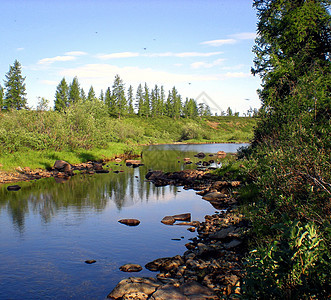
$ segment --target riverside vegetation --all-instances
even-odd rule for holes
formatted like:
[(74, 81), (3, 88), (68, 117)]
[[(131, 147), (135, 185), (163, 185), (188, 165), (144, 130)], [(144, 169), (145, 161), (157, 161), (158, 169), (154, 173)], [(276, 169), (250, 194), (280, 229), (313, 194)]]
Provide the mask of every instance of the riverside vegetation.
[(12, 170), (17, 167), (44, 168), (50, 168), (56, 159), (65, 160), (73, 164), (91, 160), (99, 160), (108, 159), (120, 154), (139, 154), (139, 145), (146, 144), (183, 142), (196, 143), (229, 142), (248, 142), (253, 135), (253, 127), (256, 123), (256, 118), (224, 117), (181, 118), (175, 119), (166, 116), (148, 119), (136, 116), (118, 118), (110, 117), (102, 101), (95, 102), (82, 102), (72, 105), (63, 112), (51, 111), (38, 111), (20, 110), (6, 111), (1, 112), (0, 135), (0, 162), (2, 166), (0, 170)]

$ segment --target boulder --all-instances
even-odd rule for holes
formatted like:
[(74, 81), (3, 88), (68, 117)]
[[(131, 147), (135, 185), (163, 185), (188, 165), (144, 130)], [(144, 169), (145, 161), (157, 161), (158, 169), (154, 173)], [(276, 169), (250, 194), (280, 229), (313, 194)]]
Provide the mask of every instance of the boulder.
[(206, 156), (205, 153), (201, 152), (193, 156), (200, 158), (204, 158)]
[(160, 221), (164, 224), (169, 225), (173, 225), (175, 222), (176, 221), (174, 217), (172, 216), (166, 216)]
[(142, 268), (139, 264), (126, 264), (122, 266), (119, 269), (124, 272), (139, 272), (143, 269)]
[(229, 236), (229, 234), (233, 233), (236, 229), (236, 227), (234, 226), (229, 226), (229, 227), (219, 230), (214, 233), (209, 235), (209, 238), (214, 239), (224, 239)]
[(122, 219), (118, 221), (119, 223), (124, 224), (130, 226), (136, 226), (140, 224), (140, 221), (136, 219)]
[(191, 221), (191, 213), (186, 213), (182, 214), (174, 215), (172, 217), (177, 221)]
[(150, 299), (153, 300), (188, 300), (189, 298), (182, 293), (179, 288), (171, 284), (165, 284), (167, 285), (162, 285), (161, 287), (157, 289), (155, 293), (153, 293)]
[(148, 295), (148, 296), (154, 293), (157, 288), (161, 285), (161, 282), (153, 278), (137, 277), (129, 277), (131, 278), (121, 280), (116, 286), (111, 293), (109, 293), (107, 297), (113, 299), (129, 299), (124, 295), (130, 295), (138, 293), (143, 295), (144, 294)]
[(53, 167), (54, 169), (59, 171), (62, 172), (70, 172), (72, 171), (72, 167), (71, 166), (68, 162), (61, 160), (56, 160)]
[(219, 192), (212, 192), (208, 193), (201, 198), (208, 201), (216, 201), (221, 200), (225, 198), (226, 198), (228, 197), (224, 194)]

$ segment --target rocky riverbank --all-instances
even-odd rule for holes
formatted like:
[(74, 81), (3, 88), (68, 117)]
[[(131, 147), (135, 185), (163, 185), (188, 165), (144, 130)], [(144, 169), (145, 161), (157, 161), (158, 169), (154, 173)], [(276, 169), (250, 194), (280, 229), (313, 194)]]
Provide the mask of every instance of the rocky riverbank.
[[(75, 164), (71, 164), (65, 161), (61, 160), (57, 160), (54, 164), (50, 169), (37, 169), (33, 170), (28, 167), (22, 168), (18, 166), (14, 172), (8, 172), (0, 171), (0, 184), (5, 184), (24, 181), (39, 180), (37, 179), (45, 178), (54, 177), (56, 181), (65, 180), (73, 176), (78, 173), (86, 174), (105, 173), (110, 172), (104, 167), (108, 161), (98, 162), (94, 161), (90, 161), (83, 163)], [(112, 160), (119, 162), (132, 157), (124, 156), (125, 155), (116, 157)], [(135, 160), (127, 160), (128, 164), (134, 167), (139, 165), (139, 161)]]
[(146, 264), (145, 268), (157, 272), (156, 278), (132, 277), (121, 281), (107, 297), (113, 299), (151, 299), (155, 300), (178, 299), (222, 299), (226, 298), (239, 299), (243, 275), (242, 258), (246, 250), (246, 241), (245, 237), (248, 230), (248, 225), (243, 216), (237, 212), (236, 207), (237, 202), (236, 195), (236, 189), (242, 184), (237, 181), (225, 181), (207, 172), (195, 170), (183, 170), (185, 171), (165, 173), (158, 171), (149, 172), (145, 178), (160, 187), (167, 184), (182, 185), (187, 189), (192, 188), (198, 191), (201, 196), (218, 210), (214, 215), (206, 216), (204, 222), (186, 222), (190, 230), (195, 228), (198, 235), (185, 245), (188, 250), (183, 254), (172, 257), (160, 258)]

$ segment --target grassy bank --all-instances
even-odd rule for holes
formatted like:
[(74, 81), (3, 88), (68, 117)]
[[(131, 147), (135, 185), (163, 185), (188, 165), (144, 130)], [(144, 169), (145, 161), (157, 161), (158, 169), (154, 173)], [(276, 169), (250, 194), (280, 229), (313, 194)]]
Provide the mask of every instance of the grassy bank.
[(144, 118), (135, 116), (118, 118), (111, 118), (100, 103), (82, 103), (69, 108), (63, 113), (52, 111), (43, 112), (22, 110), (21, 111), (1, 112), (0, 117), (0, 170), (7, 171), (13, 170), (17, 167), (44, 168), (50, 167), (56, 159), (66, 160), (73, 164), (90, 160), (98, 160), (110, 158), (120, 154), (131, 153), (139, 153), (140, 145), (147, 144), (183, 142), (191, 143), (234, 142), (247, 142), (253, 137), (253, 130), (256, 120), (252, 118), (226, 117), (216, 117), (189, 119), (185, 118), (173, 119), (168, 117), (150, 118)]

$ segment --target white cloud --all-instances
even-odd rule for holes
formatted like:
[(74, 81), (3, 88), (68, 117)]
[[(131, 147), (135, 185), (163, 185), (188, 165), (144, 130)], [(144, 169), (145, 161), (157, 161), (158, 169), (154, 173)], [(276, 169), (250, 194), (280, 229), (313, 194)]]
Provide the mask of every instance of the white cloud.
[(66, 52), (65, 55), (74, 56), (80, 56), (87, 55), (87, 53), (83, 51), (69, 51), (71, 52)]
[(68, 61), (72, 61), (76, 59), (76, 57), (71, 55), (66, 55), (64, 56), (58, 56), (50, 58), (45, 58), (38, 61), (39, 66), (40, 65), (51, 64), (55, 62), (61, 62)]
[(218, 59), (210, 63), (202, 62), (195, 62), (191, 64), (191, 68), (195, 69), (204, 68), (211, 68), (215, 66), (219, 65), (223, 63), (225, 59)]
[(16, 51), (23, 51), (25, 49), (22, 47), (18, 48), (17, 47)]
[(244, 33), (233, 34), (229, 36), (235, 39), (241, 40), (254, 39), (256, 38), (256, 33), (254, 32), (242, 32)]
[(139, 53), (135, 52), (119, 52), (119, 53), (101, 54), (100, 54), (96, 56), (97, 58), (105, 60), (105, 59), (120, 58), (138, 57), (139, 55)]
[(175, 85), (179, 83), (182, 83), (198, 81), (214, 81), (219, 79), (219, 77), (214, 75), (205, 75), (181, 74), (158, 70), (154, 70), (150, 68), (128, 67), (120, 67), (108, 64), (89, 64), (76, 68), (62, 70), (59, 75), (63, 77), (72, 77), (77, 76), (80, 82), (85, 86), (90, 86), (91, 84), (96, 88), (101, 89), (112, 85), (115, 75), (118, 73), (126, 84), (137, 84), (145, 82), (152, 84), (168, 85)]
[(216, 47), (228, 44), (235, 44), (237, 41), (234, 39), (217, 39), (219, 40), (214, 40), (202, 42), (199, 44), (205, 45), (212, 46)]

